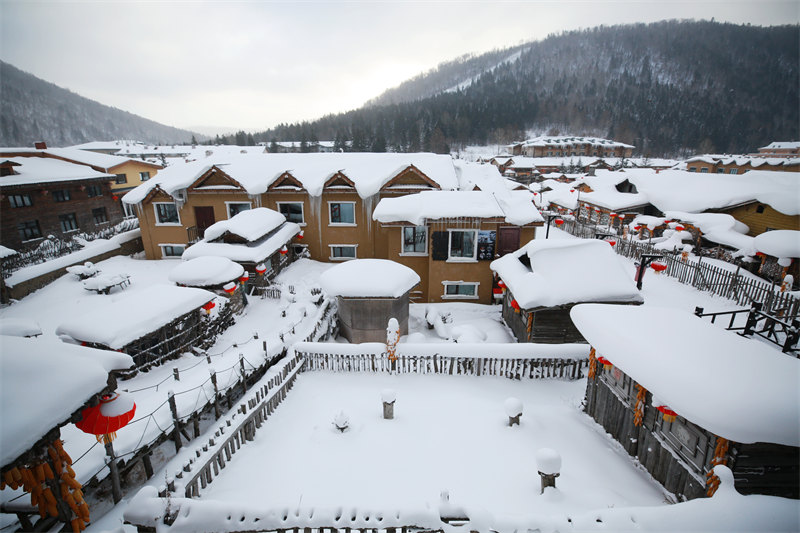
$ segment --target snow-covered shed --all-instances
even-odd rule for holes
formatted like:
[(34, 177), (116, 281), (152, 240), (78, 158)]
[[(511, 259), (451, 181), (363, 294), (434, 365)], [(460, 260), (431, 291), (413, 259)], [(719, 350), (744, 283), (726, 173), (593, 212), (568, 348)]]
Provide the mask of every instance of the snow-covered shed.
[(503, 318), (520, 342), (558, 343), (581, 342), (585, 340), (570, 319), (570, 309), (577, 303), (642, 304), (643, 300), (633, 280), (625, 271), (617, 255), (607, 242), (596, 240), (555, 240), (534, 240), (516, 251), (492, 262), (490, 266), (506, 286), (503, 301)]
[(634, 307), (588, 304), (576, 306), (571, 312), (572, 320), (593, 348), (586, 394), (586, 412), (599, 423), (669, 491), (689, 499), (713, 493), (716, 484), (709, 472), (717, 464), (726, 464), (733, 472), (737, 490), (745, 494), (756, 493), (798, 498), (800, 494), (800, 410), (797, 393), (800, 382), (800, 361), (759, 341), (745, 338), (680, 310), (654, 307)]
[(137, 369), (145, 369), (181, 354), (202, 341), (203, 323), (201, 307), (215, 299), (215, 295), (207, 290), (163, 284), (152, 286), (140, 291), (122, 295), (110, 301), (99, 302), (96, 308), (83, 315), (71, 318), (57, 327), (56, 334), (90, 347), (122, 351), (132, 357)]
[(182, 257), (185, 261), (206, 256), (223, 257), (240, 264), (247, 270), (252, 279), (256, 279), (258, 264), (268, 267), (264, 277), (271, 279), (281, 271), (295, 256), (291, 241), (301, 230), (299, 225), (293, 222), (287, 222), (283, 214), (267, 208), (255, 208), (240, 212), (229, 219), (217, 222), (206, 229), (203, 239), (185, 250)]
[(394, 317), (400, 325), (400, 335), (408, 334), (409, 296), (410, 290), (420, 282), (420, 278), (414, 270), (396, 262), (380, 259), (357, 259), (337, 265), (325, 271), (320, 277), (320, 283), (324, 292), (337, 298), (339, 331), (350, 343), (375, 342), (386, 342), (388, 321)]

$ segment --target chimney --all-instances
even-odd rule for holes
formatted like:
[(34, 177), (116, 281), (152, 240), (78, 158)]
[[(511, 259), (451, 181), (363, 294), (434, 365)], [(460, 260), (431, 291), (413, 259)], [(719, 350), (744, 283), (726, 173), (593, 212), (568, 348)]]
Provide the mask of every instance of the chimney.
[(47, 149), (47, 147), (46, 142), (42, 141), (39, 141), (34, 143), (34, 148), (42, 150)]

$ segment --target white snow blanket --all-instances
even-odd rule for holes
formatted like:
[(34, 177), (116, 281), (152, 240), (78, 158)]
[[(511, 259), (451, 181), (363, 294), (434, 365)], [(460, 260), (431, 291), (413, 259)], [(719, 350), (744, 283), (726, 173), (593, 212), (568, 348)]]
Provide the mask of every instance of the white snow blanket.
[[(493, 261), (489, 267), (499, 275), (522, 308), (533, 309), (585, 302), (643, 303), (642, 298), (634, 283), (621, 264), (619, 258), (608, 243), (599, 240), (559, 239), (532, 240), (521, 249)], [(520, 261), (525, 254), (529, 260), (530, 268)]]
[(42, 333), (41, 327), (33, 320), (25, 318), (0, 318), (0, 335), (4, 335), (22, 337), (29, 337), (41, 335)]
[(0, 336), (0, 419), (2, 423), (0, 434), (0, 467), (14, 460), (54, 427), (64, 422), (91, 397), (106, 388), (109, 371), (129, 368), (134, 364), (130, 356), (121, 353), (67, 344), (54, 339)]
[(66, 335), (77, 341), (100, 344), (115, 349), (120, 349), (131, 342), (155, 331), (175, 319), (200, 307), (215, 298), (214, 294), (206, 290), (164, 284), (155, 285), (139, 291), (119, 295), (109, 300), (98, 300), (97, 306), (90, 312), (63, 322), (56, 330), (56, 335)]
[(204, 256), (185, 261), (174, 268), (169, 274), (169, 280), (182, 285), (197, 287), (205, 287), (224, 284), (237, 279), (244, 273), (244, 268), (226, 257)]
[(356, 259), (339, 264), (325, 271), (320, 277), (320, 283), (324, 291), (331, 296), (356, 297), (379, 297), (396, 298), (408, 291), (420, 282), (420, 277), (415, 271), (404, 265), (386, 259)]
[(469, 217), (484, 218), (504, 218), (509, 224), (520, 225), (544, 221), (533, 203), (532, 193), (525, 191), (488, 192), (484, 191), (426, 191), (418, 194), (392, 198), (383, 198), (376, 207), (372, 216), (374, 220), (385, 223), (394, 222), (407, 222), (419, 225), (425, 224), (425, 220), (435, 220), (447, 218)]
[(754, 238), (754, 245), (757, 250), (771, 256), (779, 258), (800, 258), (800, 231), (786, 230), (774, 230), (759, 235)]
[(205, 238), (197, 243), (186, 249), (182, 255), (184, 261), (204, 256), (213, 256), (224, 257), (236, 262), (260, 263), (275, 253), (301, 231), (297, 223), (286, 222), (276, 231), (268, 236), (253, 243), (245, 244), (238, 244), (219, 242), (209, 242)]
[(800, 445), (800, 404), (797, 400), (797, 389), (800, 382), (800, 361), (760, 341), (745, 338), (720, 328), (685, 311), (648, 306), (638, 307), (586, 304), (571, 309), (571, 318), (582, 334), (596, 350), (681, 416), (715, 434), (740, 443), (766, 442), (794, 446)]
[(212, 241), (228, 233), (237, 235), (251, 242), (260, 238), (279, 227), (286, 221), (285, 216), (276, 211), (263, 207), (243, 211), (228, 220), (222, 220), (213, 224), (205, 230), (204, 241)]

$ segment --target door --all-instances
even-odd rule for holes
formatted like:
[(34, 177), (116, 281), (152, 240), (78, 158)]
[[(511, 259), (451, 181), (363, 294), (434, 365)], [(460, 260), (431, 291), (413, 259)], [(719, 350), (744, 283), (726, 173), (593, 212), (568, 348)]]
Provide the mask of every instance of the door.
[(501, 227), (498, 231), (498, 243), (496, 252), (499, 257), (515, 251), (519, 249), (520, 245), (519, 241), (520, 239), (520, 227)]
[(202, 238), (206, 229), (210, 226), (215, 223), (214, 211), (213, 206), (195, 206), (194, 209), (196, 224), (198, 235)]

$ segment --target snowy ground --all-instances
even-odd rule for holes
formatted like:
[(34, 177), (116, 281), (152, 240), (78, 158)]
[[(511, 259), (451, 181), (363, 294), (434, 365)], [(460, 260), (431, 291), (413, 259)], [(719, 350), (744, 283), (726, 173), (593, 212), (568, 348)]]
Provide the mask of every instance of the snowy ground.
[[(537, 502), (537, 477), (531, 461), (536, 447), (551, 446), (564, 453), (564, 475), (559, 480), (563, 500), (548, 504), (580, 507), (649, 503), (664, 501), (659, 489), (577, 409), (586, 382), (513, 382), (491, 378), (442, 380), (433, 376), (401, 376), (304, 374), (274, 419), (276, 430), (258, 433), (258, 445), (248, 445), (245, 454), (274, 457), (274, 466), (261, 462), (255, 470), (240, 454), (212, 485), (211, 497), (231, 497), (234, 485), (250, 486), (245, 481), (255, 471), (286, 492), (265, 488), (289, 505), (302, 495), (341, 504), (394, 501), (395, 506), (434, 500), (445, 487), (462, 503), (486, 503), (506, 513)], [(86, 291), (74, 276), (68, 275), (0, 311), (0, 318), (27, 318), (38, 322), (45, 336), (53, 336), (58, 324), (89, 309), (100, 299), (113, 299), (156, 283), (166, 283), (169, 271), (178, 264), (175, 260), (151, 261), (119, 256), (97, 264), (105, 275), (130, 274), (131, 286), (107, 296)], [(203, 357), (189, 355), (120, 384), (120, 388), (135, 391), (137, 408), (135, 423), (119, 432), (115, 447), (121, 454), (152, 438), (171, 418), (163, 404), (168, 390), (175, 390), (180, 412), (189, 412), (210, 393), (209, 368)], [(253, 367), (264, 359), (262, 343), (266, 339), (270, 356), (282, 350), (279, 333), (286, 333), (286, 345), (305, 337), (315, 318), (301, 319), (306, 304), (301, 297), (298, 302), (253, 299), (245, 312), (209, 351), (222, 385), (233, 379), (240, 352)], [(408, 342), (444, 342), (441, 334), (427, 328), (424, 315), (429, 307), (451, 315), (453, 325), (478, 330), (488, 343), (514, 341), (499, 317), (499, 307), (460, 303), (411, 305)], [(673, 307), (691, 312), (699, 305), (708, 312), (738, 308), (733, 302), (695, 290), (650, 270), (644, 279), (644, 305)], [(73, 460), (88, 452), (75, 466), (79, 479), (85, 480), (104, 466), (103, 451), (93, 438), (70, 425), (61, 429)], [(303, 260), (282, 273), (277, 280), (303, 294), (331, 264)], [(388, 428), (375, 416), (378, 391), (388, 384), (398, 390), (398, 423)], [(503, 428), (502, 399), (513, 395), (522, 399), (526, 407), (522, 428)], [(604, 462), (615, 466), (604, 475), (625, 479), (639, 489), (617, 493), (595, 487), (601, 478), (590, 472)], [(355, 425), (352, 433), (340, 435), (329, 432), (333, 409), (346, 409)], [(99, 532), (119, 528), (126, 499), (104, 518), (90, 528)], [(335, 476), (347, 464), (370, 465), (349, 483)], [(306, 451), (289, 461), (286, 448), (295, 446)], [(280, 420), (292, 420), (296, 429), (277, 430)], [(549, 238), (573, 238), (554, 227)], [(633, 262), (620, 257), (621, 262), (633, 278)], [(158, 473), (148, 484), (163, 485), (164, 472)], [(18, 495), (7, 489), (0, 493), (2, 502)], [(181, 382), (172, 379), (172, 367), (181, 368)], [(327, 382), (338, 385), (328, 390), (320, 388)], [(280, 317), (283, 308), (288, 308), (287, 317)], [(462, 467), (469, 457), (471, 469)], [(369, 479), (369, 471), (382, 473)], [(350, 500), (363, 493), (363, 500)], [(296, 335), (287, 334), (296, 325)], [(329, 472), (317, 480), (315, 474)]]

